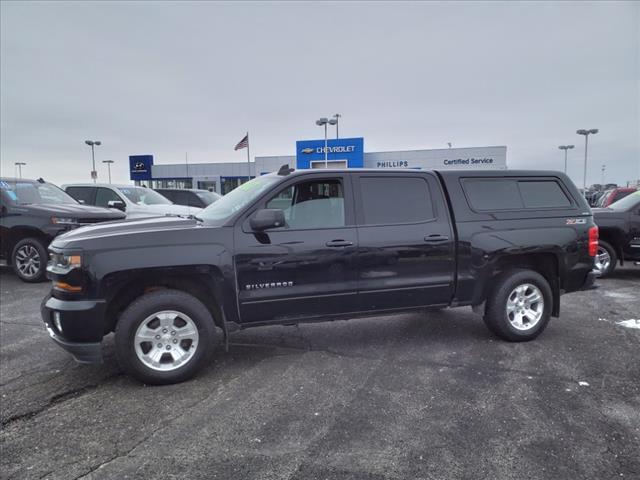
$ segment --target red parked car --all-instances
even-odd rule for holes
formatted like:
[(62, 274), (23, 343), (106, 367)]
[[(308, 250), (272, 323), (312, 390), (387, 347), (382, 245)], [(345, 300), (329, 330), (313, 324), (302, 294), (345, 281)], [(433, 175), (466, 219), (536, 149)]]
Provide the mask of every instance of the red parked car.
[(609, 190), (598, 200), (598, 207), (603, 208), (607, 208), (611, 204), (629, 195), (638, 189), (630, 187), (626, 187), (624, 188), (617, 188)]

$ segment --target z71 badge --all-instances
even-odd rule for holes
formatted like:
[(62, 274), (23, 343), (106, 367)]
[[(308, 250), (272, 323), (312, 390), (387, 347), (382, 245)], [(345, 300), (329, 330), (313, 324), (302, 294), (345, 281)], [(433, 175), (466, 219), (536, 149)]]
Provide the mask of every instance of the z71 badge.
[(586, 224), (586, 219), (584, 218), (569, 218), (571, 219), (566, 219), (566, 225), (579, 225)]

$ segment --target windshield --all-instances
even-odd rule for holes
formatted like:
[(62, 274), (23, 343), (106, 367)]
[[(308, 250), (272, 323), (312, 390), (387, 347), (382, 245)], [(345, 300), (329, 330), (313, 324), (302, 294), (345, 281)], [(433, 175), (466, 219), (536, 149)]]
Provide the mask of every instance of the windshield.
[(247, 205), (280, 180), (282, 177), (272, 176), (262, 176), (254, 179), (239, 186), (210, 205), (198, 214), (198, 218), (205, 220), (224, 220), (240, 210)]
[(78, 204), (78, 202), (62, 190), (54, 185), (47, 183), (19, 181), (0, 181), (0, 187), (10, 200), (17, 204), (25, 205), (30, 204)]
[(169, 205), (173, 203), (165, 197), (151, 189), (139, 187), (123, 187), (117, 189), (121, 192), (132, 202), (138, 205)]
[(195, 194), (207, 205), (209, 205), (214, 202), (222, 198), (219, 194), (211, 192), (205, 191), (199, 191)]
[(637, 191), (611, 204), (608, 208), (618, 211), (626, 211), (633, 207), (640, 202), (640, 191)]

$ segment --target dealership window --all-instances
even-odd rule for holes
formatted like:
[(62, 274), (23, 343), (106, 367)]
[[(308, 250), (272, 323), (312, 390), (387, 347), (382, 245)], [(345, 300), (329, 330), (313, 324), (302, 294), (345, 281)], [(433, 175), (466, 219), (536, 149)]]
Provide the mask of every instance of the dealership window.
[(360, 185), (363, 213), (363, 218), (359, 221), (366, 225), (413, 223), (424, 221), (434, 218), (434, 212), (428, 184), (424, 178), (412, 177), (386, 177), (360, 177)]
[(287, 188), (267, 202), (266, 208), (283, 209), (287, 226), (293, 229), (332, 228), (345, 226), (344, 197), (343, 185), (339, 179), (333, 180), (308, 181), (295, 184)]
[[(249, 177), (243, 176), (245, 177), (221, 177), (221, 194), (224, 195), (228, 193), (236, 188), (241, 185), (249, 181)], [(256, 177), (250, 177), (252, 179)]]
[[(191, 179), (154, 179), (148, 182), (149, 187), (155, 189), (189, 189), (193, 188)], [(136, 181), (136, 185), (140, 186), (142, 184)]]

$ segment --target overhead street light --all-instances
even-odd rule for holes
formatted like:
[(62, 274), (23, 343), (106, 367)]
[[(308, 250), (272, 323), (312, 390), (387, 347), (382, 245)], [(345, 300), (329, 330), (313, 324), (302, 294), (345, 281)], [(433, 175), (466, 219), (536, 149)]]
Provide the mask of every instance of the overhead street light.
[(111, 184), (111, 179), (110, 166), (115, 162), (112, 160), (103, 160), (102, 163), (104, 163), (108, 165), (108, 176), (109, 184)]
[(85, 144), (89, 145), (91, 147), (92, 157), (92, 169), (91, 176), (93, 180), (94, 183), (96, 183), (97, 177), (97, 173), (95, 165), (95, 161), (94, 146), (99, 146), (101, 145), (101, 141), (85, 140)]
[(27, 165), (26, 162), (15, 162), (14, 165), (18, 167), (19, 175), (20, 180), (22, 178), (21, 167)]
[(335, 119), (336, 131), (336, 139), (339, 139), (339, 120), (342, 116), (341, 114), (337, 113), (332, 117)]
[(591, 134), (596, 134), (600, 131), (597, 129), (581, 129), (576, 131), (577, 134), (585, 136), (585, 156), (584, 163), (583, 186), (583, 193), (586, 192), (587, 186), (586, 188), (587, 176), (587, 162), (588, 140), (588, 136)]
[(562, 150), (564, 150), (565, 154), (564, 155), (564, 172), (566, 175), (567, 171), (567, 150), (569, 149), (573, 149), (574, 147), (574, 145), (560, 145), (558, 148)]
[(336, 125), (338, 120), (334, 118), (330, 119), (325, 118), (327, 117), (323, 117), (316, 121), (316, 125), (320, 126), (324, 126), (324, 153), (325, 169), (329, 168), (328, 167), (328, 155), (327, 134), (327, 125)]

